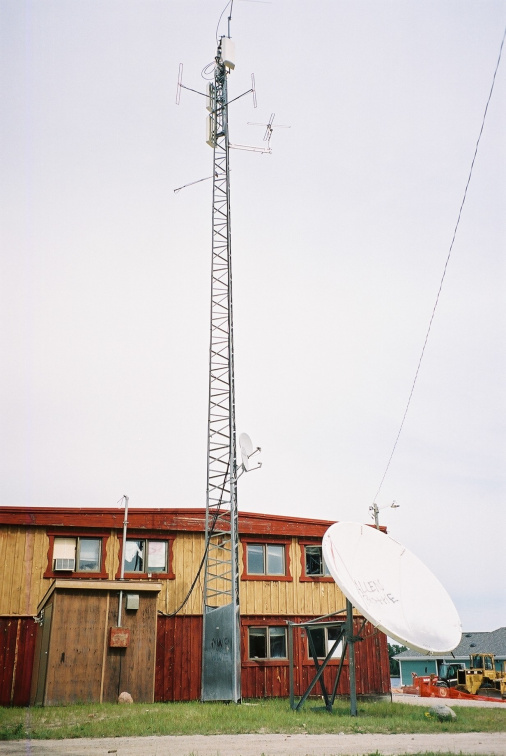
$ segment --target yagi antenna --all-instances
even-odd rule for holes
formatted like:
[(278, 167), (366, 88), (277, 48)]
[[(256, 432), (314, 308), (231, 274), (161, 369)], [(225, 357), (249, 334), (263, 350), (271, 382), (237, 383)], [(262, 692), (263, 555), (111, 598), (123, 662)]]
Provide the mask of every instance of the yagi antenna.
[[(229, 144), (230, 148), (251, 151), (266, 154), (272, 154), (272, 150), (270, 144), (270, 140), (272, 136), (274, 128), (292, 128), (287, 125), (276, 124), (274, 127), (273, 123), (275, 116), (273, 112), (267, 124), (264, 123), (248, 122), (248, 125), (257, 125), (264, 126), (266, 130), (262, 141), (267, 142), (267, 147), (264, 148), (237, 144)], [(254, 85), (254, 77), (252, 73), (252, 89), (255, 106), (256, 108), (256, 95)]]
[[(216, 124), (218, 109), (216, 102), (216, 84), (208, 83), (206, 93), (190, 88), (183, 84), (183, 64), (179, 63), (176, 93), (176, 104), (180, 105), (181, 90), (185, 89), (206, 97), (207, 104), (205, 108), (209, 111), (208, 120), (208, 135), (207, 144), (214, 148), (216, 147)], [(234, 55), (234, 46), (230, 36), (230, 26), (234, 0), (230, 0), (225, 7), (218, 22), (217, 33), (222, 18), (228, 7), (230, 8), (228, 19), (228, 38), (222, 37), (218, 44), (218, 57), (214, 60), (222, 63), (229, 72), (235, 68)], [(228, 143), (228, 148), (237, 149), (265, 154), (271, 154), (270, 140), (272, 136), (274, 128), (291, 128), (288, 126), (279, 124), (273, 125), (275, 115), (273, 112), (267, 124), (250, 123), (247, 125), (263, 125), (266, 130), (262, 141), (267, 142), (266, 147), (261, 147), (239, 144)], [(227, 107), (232, 103), (250, 93), (252, 94), (254, 108), (257, 108), (257, 103), (255, 77), (252, 72), (251, 77), (251, 88), (237, 97), (225, 103)], [(183, 189), (188, 187), (216, 177), (216, 175), (194, 181), (174, 189), (174, 193), (178, 193)], [(205, 67), (202, 76), (206, 78), (204, 74), (209, 67)]]
[(291, 128), (291, 126), (279, 124), (273, 125), (273, 122), (275, 117), (275, 113), (272, 113), (269, 120), (267, 124), (264, 123), (248, 122), (248, 126), (249, 125), (265, 126), (266, 130), (264, 134), (263, 141), (267, 142), (270, 151), (270, 140), (272, 136), (274, 128)]

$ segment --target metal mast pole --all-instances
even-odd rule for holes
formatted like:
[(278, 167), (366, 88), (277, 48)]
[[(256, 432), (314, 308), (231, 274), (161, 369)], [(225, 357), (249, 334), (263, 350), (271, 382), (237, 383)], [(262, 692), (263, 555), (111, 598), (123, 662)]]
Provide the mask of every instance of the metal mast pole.
[(241, 658), (239, 624), (239, 566), (235, 408), (231, 250), (229, 157), (227, 76), (232, 65), (223, 50), (232, 41), (222, 37), (218, 46), (213, 83), (209, 84), (208, 97), (209, 122), (208, 142), (214, 149), (213, 180), (211, 304), (209, 379), (208, 452), (206, 519), (206, 555), (203, 604), (202, 701), (218, 700), (239, 702), (241, 698)]

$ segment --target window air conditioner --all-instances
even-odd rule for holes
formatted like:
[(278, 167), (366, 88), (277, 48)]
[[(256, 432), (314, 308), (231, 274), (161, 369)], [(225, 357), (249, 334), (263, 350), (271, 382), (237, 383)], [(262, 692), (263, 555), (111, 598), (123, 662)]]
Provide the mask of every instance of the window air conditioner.
[(56, 558), (54, 561), (54, 571), (67, 571), (75, 569), (75, 559), (71, 558)]

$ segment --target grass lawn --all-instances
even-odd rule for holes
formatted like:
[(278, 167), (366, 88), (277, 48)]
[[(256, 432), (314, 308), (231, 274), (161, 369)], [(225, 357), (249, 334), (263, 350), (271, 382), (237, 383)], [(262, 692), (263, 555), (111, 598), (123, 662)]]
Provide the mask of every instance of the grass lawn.
[(328, 712), (316, 702), (308, 702), (300, 712), (291, 711), (287, 699), (263, 699), (245, 702), (241, 705), (197, 702), (122, 705), (114, 704), (86, 704), (39, 708), (0, 708), (0, 740), (31, 738), (36, 739), (164, 735), (271, 733), (310, 733), (430, 733), (453, 732), (506, 732), (506, 709), (492, 708), (456, 707), (457, 720), (441, 723), (427, 712), (434, 702), (429, 699), (426, 707), (397, 703), (358, 703), (358, 717), (350, 717), (348, 701), (336, 702), (333, 712)]

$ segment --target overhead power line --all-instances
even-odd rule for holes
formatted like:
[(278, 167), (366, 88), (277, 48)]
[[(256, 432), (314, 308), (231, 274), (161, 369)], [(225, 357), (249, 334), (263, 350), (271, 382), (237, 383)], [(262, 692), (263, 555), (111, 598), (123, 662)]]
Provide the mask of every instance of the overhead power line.
[(386, 477), (400, 438), (411, 402), (425, 352), (446, 274), (460, 222), (478, 151), (487, 115), (495, 84), (496, 77), (499, 67), (506, 35), (506, 30), (505, 28), (500, 46), (499, 52), (479, 132), (465, 187), (454, 230), (439, 286), (436, 298), (428, 326), (420, 356), (405, 409), (397, 435), (385, 469), (377, 491), (372, 502), (376, 502), (381, 490)]

